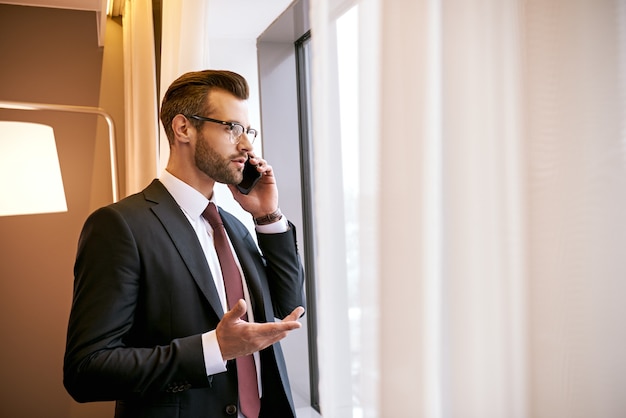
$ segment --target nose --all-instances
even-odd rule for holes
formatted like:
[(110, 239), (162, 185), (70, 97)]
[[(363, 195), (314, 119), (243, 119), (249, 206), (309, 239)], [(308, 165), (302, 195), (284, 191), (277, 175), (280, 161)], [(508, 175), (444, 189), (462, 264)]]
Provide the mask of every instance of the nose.
[(247, 133), (244, 132), (239, 136), (238, 141), (239, 141), (237, 145), (239, 150), (248, 152), (253, 151), (254, 148), (251, 140)]

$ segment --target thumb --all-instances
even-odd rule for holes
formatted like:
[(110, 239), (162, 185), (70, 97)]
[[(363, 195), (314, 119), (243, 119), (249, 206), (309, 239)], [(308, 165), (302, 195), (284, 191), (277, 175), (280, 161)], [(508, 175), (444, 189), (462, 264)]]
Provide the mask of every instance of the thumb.
[(239, 320), (246, 312), (246, 304), (245, 300), (241, 299), (231, 308), (232, 309), (225, 314), (223, 319), (225, 319), (228, 321), (235, 322)]

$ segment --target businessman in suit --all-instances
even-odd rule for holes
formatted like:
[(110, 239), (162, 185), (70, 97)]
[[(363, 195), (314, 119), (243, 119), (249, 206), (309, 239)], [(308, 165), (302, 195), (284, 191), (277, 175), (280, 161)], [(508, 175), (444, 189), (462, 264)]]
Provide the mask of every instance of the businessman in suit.
[[(301, 326), (298, 320), (304, 312), (304, 274), (297, 250), (294, 226), (280, 213), (277, 189), (272, 167), (254, 154), (252, 144), (257, 133), (248, 123), (248, 85), (241, 75), (227, 71), (208, 70), (184, 74), (172, 83), (164, 97), (160, 115), (170, 145), (170, 158), (162, 175), (141, 192), (92, 213), (85, 222), (79, 241), (75, 266), (74, 296), (69, 321), (64, 367), (64, 385), (73, 398), (80, 402), (116, 400), (115, 416), (120, 418), (197, 417), (295, 417), (295, 413), (286, 368), (279, 341)], [(216, 182), (227, 184), (236, 201), (255, 219), (258, 247), (244, 224), (220, 208), (219, 217), (227, 234), (227, 245), (242, 295), (234, 298), (222, 256), (217, 249), (219, 226), (212, 226), (205, 215), (214, 202), (213, 189)], [(242, 180), (243, 164), (248, 158), (262, 177), (247, 196), (234, 187)], [(245, 379), (243, 359), (249, 360)]]

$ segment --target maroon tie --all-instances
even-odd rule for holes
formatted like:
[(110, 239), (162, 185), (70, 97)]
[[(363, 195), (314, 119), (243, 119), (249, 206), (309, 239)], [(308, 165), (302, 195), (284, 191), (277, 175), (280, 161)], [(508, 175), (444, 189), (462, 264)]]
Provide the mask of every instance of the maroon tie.
[[(241, 276), (237, 266), (227, 238), (223, 223), (215, 205), (210, 202), (202, 215), (205, 217), (213, 228), (214, 244), (219, 260), (225, 285), (228, 306), (230, 310), (239, 300), (244, 298)], [(247, 418), (257, 418), (260, 410), (260, 401), (258, 391), (256, 370), (253, 355), (236, 358), (238, 380), (239, 396), (239, 400), (241, 411)], [(247, 320), (247, 314), (242, 317), (243, 320)]]

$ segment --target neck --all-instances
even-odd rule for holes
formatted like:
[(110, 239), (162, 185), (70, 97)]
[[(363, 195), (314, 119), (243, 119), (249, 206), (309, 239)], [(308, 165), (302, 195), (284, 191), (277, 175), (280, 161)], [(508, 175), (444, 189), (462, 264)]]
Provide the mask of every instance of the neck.
[(166, 170), (171, 174), (200, 192), (208, 199), (212, 198), (215, 181), (203, 173), (196, 169), (192, 170), (185, 166), (179, 166), (169, 161)]

